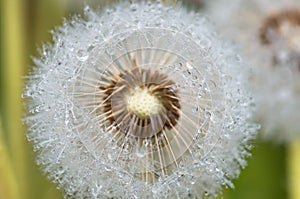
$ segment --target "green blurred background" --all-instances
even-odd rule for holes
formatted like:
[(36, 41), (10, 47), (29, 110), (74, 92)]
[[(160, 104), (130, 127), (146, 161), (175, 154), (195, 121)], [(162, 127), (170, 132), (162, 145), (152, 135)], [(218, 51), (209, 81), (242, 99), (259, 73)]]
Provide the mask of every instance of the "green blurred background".
[[(21, 95), (23, 87), (23, 77), (32, 63), (30, 56), (38, 56), (37, 48), (42, 46), (42, 42), (51, 42), (51, 35), (49, 31), (62, 24), (62, 17), (68, 18), (74, 13), (78, 13), (82, 12), (83, 1), (77, 0), (1, 0), (1, 24), (0, 73), (0, 157), (0, 199), (58, 199), (63, 198), (61, 191), (57, 190), (55, 185), (47, 181), (46, 177), (42, 175), (38, 168), (34, 163), (34, 156), (31, 145), (26, 141), (25, 134), (25, 128), (22, 124), (21, 120), (24, 115), (22, 105)], [(288, 162), (288, 147), (266, 143), (257, 140), (252, 143), (256, 147), (252, 150), (253, 154), (249, 159), (248, 167), (242, 171), (240, 178), (234, 181), (235, 186), (234, 190), (225, 190), (223, 195), (219, 198), (232, 199), (282, 199), (289, 198), (298, 199), (295, 197), (290, 197), (289, 191)], [(94, 4), (105, 3), (101, 0), (101, 2), (93, 1)]]

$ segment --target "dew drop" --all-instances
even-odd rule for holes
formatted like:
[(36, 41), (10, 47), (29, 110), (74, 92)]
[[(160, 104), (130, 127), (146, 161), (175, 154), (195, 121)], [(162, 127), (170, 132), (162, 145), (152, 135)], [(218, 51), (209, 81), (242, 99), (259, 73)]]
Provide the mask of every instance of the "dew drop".
[(212, 80), (209, 80), (207, 83), (209, 88), (212, 89), (216, 88), (217, 86), (216, 82)]
[(141, 150), (137, 152), (136, 151), (136, 156), (139, 158), (143, 158), (145, 156), (145, 152)]
[(137, 5), (136, 4), (132, 4), (130, 7), (131, 11), (135, 12), (137, 9)]
[(90, 45), (87, 50), (89, 52), (95, 48), (95, 46), (94, 45)]
[(194, 112), (194, 113), (199, 111), (199, 109), (198, 105), (195, 105), (194, 107), (193, 105), (192, 112)]
[(80, 50), (77, 52), (77, 56), (78, 60), (82, 61), (83, 62), (87, 60), (89, 56), (87, 56), (89, 55), (84, 52), (86, 51)]

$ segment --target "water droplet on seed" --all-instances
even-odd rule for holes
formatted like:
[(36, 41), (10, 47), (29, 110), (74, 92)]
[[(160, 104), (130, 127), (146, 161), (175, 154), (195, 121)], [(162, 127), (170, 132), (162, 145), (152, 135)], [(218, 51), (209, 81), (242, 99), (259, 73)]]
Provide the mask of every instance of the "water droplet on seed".
[(82, 61), (83, 62), (87, 60), (89, 56), (88, 57), (88, 53), (87, 55), (83, 50), (79, 50), (77, 53), (77, 56), (78, 60)]

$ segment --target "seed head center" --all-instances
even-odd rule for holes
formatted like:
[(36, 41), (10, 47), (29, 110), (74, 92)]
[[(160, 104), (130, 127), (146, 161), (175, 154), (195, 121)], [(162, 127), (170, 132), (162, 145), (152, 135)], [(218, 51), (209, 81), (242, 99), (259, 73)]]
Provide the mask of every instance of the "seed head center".
[(295, 51), (299, 51), (300, 47), (300, 35), (299, 37), (300, 31), (300, 10), (296, 9), (291, 9), (293, 10), (283, 10), (277, 13), (275, 13), (269, 16), (265, 19), (262, 27), (261, 28), (260, 37), (262, 44), (269, 44), (274, 45), (281, 44), (285, 45), (285, 47), (289, 48), (286, 50)]
[(135, 88), (130, 91), (126, 99), (126, 102), (128, 111), (133, 113), (140, 118), (143, 118), (148, 117), (152, 115), (158, 114), (160, 110), (161, 104), (160, 100), (158, 99), (156, 95), (152, 93), (146, 88), (135, 87)]
[(280, 26), (279, 31), (284, 39), (285, 37), (287, 42), (287, 43), (290, 48), (296, 50), (300, 51), (300, 26), (298, 25), (287, 22), (285, 22)]

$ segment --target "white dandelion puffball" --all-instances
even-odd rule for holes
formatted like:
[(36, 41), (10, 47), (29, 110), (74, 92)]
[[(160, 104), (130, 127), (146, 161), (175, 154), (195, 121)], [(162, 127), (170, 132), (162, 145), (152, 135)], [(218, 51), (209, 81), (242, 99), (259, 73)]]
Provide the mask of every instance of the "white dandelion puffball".
[(255, 92), (257, 108), (257, 117), (262, 125), (262, 131), (261, 136), (268, 140), (272, 140), (276, 142), (287, 142), (300, 137), (300, 70), (300, 0), (254, 0), (250, 1), (244, 0), (235, 0), (235, 3), (227, 13), (219, 14), (212, 9), (218, 10), (229, 3), (223, 0), (215, 0), (214, 5), (210, 4), (210, 8), (207, 14), (213, 18), (220, 29), (224, 30), (226, 35), (237, 42), (255, 66), (254, 70), (253, 87)]
[(98, 13), (86, 6), (84, 18), (76, 17), (57, 29), (53, 34), (54, 44), (45, 45), (39, 59), (34, 59), (36, 65), (30, 75), (23, 95), (27, 100), (28, 117), (24, 120), (28, 127), (28, 139), (32, 142), (37, 153), (37, 162), (45, 173), (65, 191), (66, 197), (75, 198), (159, 198), (216, 197), (223, 186), (233, 186), (230, 179), (239, 177), (240, 169), (246, 165), (245, 159), (249, 154), (249, 140), (254, 138), (257, 125), (251, 122), (252, 101), (244, 86), (244, 81), (247, 77), (247, 68), (229, 44), (222, 42), (216, 33), (212, 31), (209, 24), (205, 18), (180, 8), (166, 7), (159, 3), (120, 3), (111, 8)]

